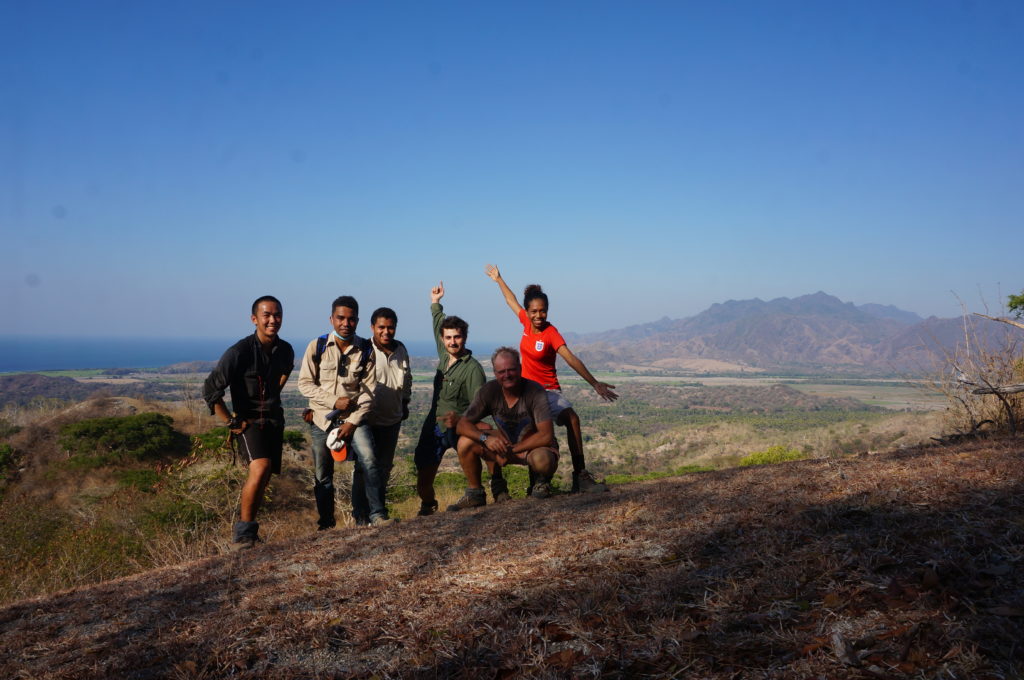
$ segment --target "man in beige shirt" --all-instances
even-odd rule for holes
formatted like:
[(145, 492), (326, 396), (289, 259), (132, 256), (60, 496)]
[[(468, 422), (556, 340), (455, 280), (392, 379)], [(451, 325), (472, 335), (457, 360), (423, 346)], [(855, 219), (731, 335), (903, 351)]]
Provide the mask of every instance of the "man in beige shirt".
[(326, 446), (327, 431), (331, 424), (326, 417), (331, 411), (340, 410), (339, 434), (349, 446), (356, 468), (365, 479), (364, 492), (352, 495), (352, 513), (357, 525), (378, 525), (390, 523), (380, 490), (381, 472), (377, 464), (372, 435), (366, 421), (373, 405), (373, 392), (376, 384), (373, 346), (370, 341), (355, 335), (358, 319), (358, 303), (352, 296), (340, 296), (333, 302), (331, 316), (332, 332), (314, 339), (308, 344), (301, 363), (298, 390), (308, 399), (311, 412), (310, 427), (315, 478), (314, 493), (319, 516), (318, 526), (321, 531), (335, 526), (334, 502), (335, 494), (333, 481), (334, 461)]
[[(404, 344), (395, 339), (397, 324), (397, 314), (390, 308), (382, 307), (375, 310), (371, 316), (372, 341), (373, 345), (376, 383), (373, 398), (373, 406), (368, 418), (368, 422), (373, 438), (375, 455), (381, 481), (379, 488), (381, 503), (385, 504), (385, 498), (402, 421), (409, 417), (409, 402), (411, 398), (412, 380), (409, 355)], [(353, 483), (353, 495), (362, 492), (365, 480), (357, 468)]]

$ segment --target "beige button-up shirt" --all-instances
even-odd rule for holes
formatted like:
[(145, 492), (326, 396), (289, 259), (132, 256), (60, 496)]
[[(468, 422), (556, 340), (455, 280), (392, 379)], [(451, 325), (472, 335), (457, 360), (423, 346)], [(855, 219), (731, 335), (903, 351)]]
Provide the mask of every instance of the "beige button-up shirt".
[(300, 366), (298, 389), (309, 401), (309, 407), (313, 412), (313, 423), (325, 431), (330, 426), (325, 416), (332, 410), (338, 397), (347, 397), (353, 401), (344, 414), (344, 421), (356, 425), (362, 424), (371, 410), (376, 382), (374, 349), (370, 351), (365, 365), (362, 370), (358, 370), (362, 345), (371, 341), (356, 337), (343, 354), (333, 335), (330, 335), (317, 368), (315, 356), (318, 339), (314, 338), (307, 347)]
[(376, 426), (388, 426), (401, 422), (403, 415), (403, 405), (408, 403), (411, 397), (412, 381), (409, 356), (405, 345), (396, 340), (394, 351), (389, 355), (374, 343), (376, 384), (374, 390), (373, 406), (368, 419), (369, 424)]

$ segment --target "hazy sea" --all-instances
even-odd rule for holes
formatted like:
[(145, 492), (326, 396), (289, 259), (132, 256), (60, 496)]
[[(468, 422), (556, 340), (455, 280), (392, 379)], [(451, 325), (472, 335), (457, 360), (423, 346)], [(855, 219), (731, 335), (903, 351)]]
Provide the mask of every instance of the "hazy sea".
[[(34, 336), (0, 336), (0, 373), (55, 370), (125, 368), (156, 368), (187, 361), (216, 361), (226, 349), (240, 338), (216, 339), (91, 338), (70, 338)], [(434, 342), (403, 341), (412, 356), (437, 356)], [(487, 343), (478, 348), (471, 345), (479, 357), (493, 350), (493, 343)], [(300, 342), (286, 337), (298, 354), (305, 349), (307, 339)]]

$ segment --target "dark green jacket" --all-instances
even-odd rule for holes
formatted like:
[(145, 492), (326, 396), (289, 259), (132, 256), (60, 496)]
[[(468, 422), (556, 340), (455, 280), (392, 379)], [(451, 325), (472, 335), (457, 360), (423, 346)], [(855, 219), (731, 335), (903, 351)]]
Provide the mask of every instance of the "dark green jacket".
[[(460, 415), (465, 412), (479, 388), (486, 382), (483, 368), (468, 349), (449, 367), (450, 356), (442, 340), (441, 325), (444, 319), (443, 306), (439, 303), (431, 303), (431, 309), (434, 334), (438, 353), (439, 361), (434, 383), (435, 418), (452, 411)], [(443, 432), (447, 429), (444, 425), (439, 424)]]

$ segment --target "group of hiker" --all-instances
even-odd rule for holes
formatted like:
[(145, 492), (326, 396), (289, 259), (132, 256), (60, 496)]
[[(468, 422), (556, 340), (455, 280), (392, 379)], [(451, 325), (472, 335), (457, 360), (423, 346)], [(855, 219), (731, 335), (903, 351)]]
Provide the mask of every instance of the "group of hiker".
[[(424, 421), (414, 455), (421, 517), (438, 511), (433, 483), (445, 452), (455, 448), (468, 485), (462, 497), (446, 509), (451, 512), (487, 504), (482, 481), (483, 465), (488, 468), (493, 503), (510, 499), (502, 468), (513, 463), (529, 468), (528, 494), (536, 499), (546, 498), (560, 458), (554, 425), (565, 426), (573, 468), (572, 492), (590, 493), (608, 490), (586, 470), (579, 417), (561, 391), (554, 363), (559, 355), (607, 401), (618, 399), (612, 385), (598, 381), (568, 347), (556, 328), (547, 321), (548, 298), (539, 285), (527, 285), (521, 305), (494, 264), (485, 269), (524, 328), (518, 349), (500, 346), (491, 356), (494, 379), (487, 382), (482, 366), (466, 346), (469, 325), (456, 315), (446, 316), (441, 301), (445, 293), (443, 282), (431, 288), (431, 312), (438, 355), (430, 410)], [(319, 531), (336, 527), (334, 473), (335, 451), (347, 451), (354, 464), (351, 491), (352, 517), (358, 526), (390, 525), (385, 496), (402, 422), (408, 419), (412, 385), (410, 358), (404, 344), (396, 339), (398, 315), (388, 307), (377, 308), (370, 317), (372, 338), (358, 337), (359, 304), (352, 296), (343, 295), (332, 301), (330, 321), (333, 330), (310, 341), (299, 364), (298, 391), (309, 401), (303, 415), (311, 433), (315, 499)], [(226, 423), (248, 463), (248, 476), (242, 488), (239, 519), (233, 526), (232, 548), (250, 548), (259, 540), (257, 514), (271, 475), (280, 473), (284, 428), (281, 392), (295, 365), (293, 346), (279, 337), (284, 307), (275, 296), (258, 297), (250, 309), (255, 332), (227, 349), (205, 381), (202, 394), (211, 412)], [(223, 402), (229, 390), (233, 412)], [(490, 416), (495, 428), (483, 421)]]

